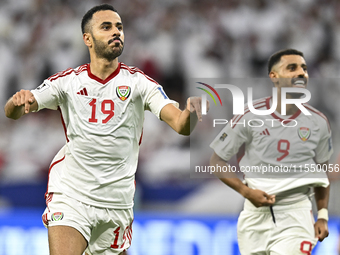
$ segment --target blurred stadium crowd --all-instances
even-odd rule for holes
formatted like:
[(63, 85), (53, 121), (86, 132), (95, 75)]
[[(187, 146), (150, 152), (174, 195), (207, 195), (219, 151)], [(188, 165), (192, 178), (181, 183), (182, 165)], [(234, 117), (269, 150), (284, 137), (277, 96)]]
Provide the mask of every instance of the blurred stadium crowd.
[[(183, 109), (186, 97), (193, 92), (189, 85), (190, 78), (214, 78), (231, 77), (236, 78), (267, 77), (266, 63), (269, 56), (277, 50), (284, 48), (295, 48), (304, 52), (308, 65), (310, 77), (327, 79), (339, 77), (340, 65), (340, 2), (328, 0), (223, 0), (131, 0), (127, 1), (35, 0), (0, 0), (0, 91), (0, 104), (2, 108), (7, 100), (17, 89), (34, 89), (46, 78), (57, 72), (89, 62), (87, 49), (83, 43), (80, 27), (80, 22), (84, 13), (93, 6), (104, 2), (112, 4), (122, 17), (125, 33), (125, 49), (119, 60), (128, 65), (136, 66), (160, 83), (171, 98), (179, 101)], [(138, 191), (136, 195), (137, 209), (171, 209), (195, 212), (237, 212), (241, 209), (242, 199), (216, 180), (201, 180), (189, 179), (189, 138), (179, 136), (150, 114), (146, 114), (143, 141), (140, 154), (140, 162), (137, 175)], [(43, 111), (38, 114), (32, 114), (19, 121), (8, 120), (0, 113), (0, 200), (5, 186), (26, 183), (46, 185), (50, 160), (65, 141), (59, 113), (50, 111)], [(331, 121), (335, 152), (332, 164), (338, 162), (339, 147), (340, 107), (340, 85), (333, 80), (313, 87), (314, 106), (325, 113)], [(220, 203), (229, 193), (240, 199), (235, 208)], [(340, 215), (340, 203), (333, 195), (329, 212)], [(334, 194), (340, 190), (340, 175), (332, 175)], [(11, 205), (11, 201), (3, 197), (3, 206)]]

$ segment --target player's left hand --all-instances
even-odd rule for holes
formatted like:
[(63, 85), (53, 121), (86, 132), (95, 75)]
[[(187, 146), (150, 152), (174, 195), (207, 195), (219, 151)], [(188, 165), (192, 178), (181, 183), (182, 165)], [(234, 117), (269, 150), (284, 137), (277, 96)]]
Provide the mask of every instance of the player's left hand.
[(314, 225), (315, 235), (316, 239), (317, 237), (320, 242), (321, 242), (329, 235), (328, 226), (328, 224), (326, 220), (324, 219), (318, 219)]
[[(197, 118), (200, 121), (202, 121), (202, 101), (201, 97), (191, 97), (187, 99), (187, 104), (186, 109), (190, 111), (190, 113), (192, 113), (196, 112)], [(209, 108), (209, 102), (207, 99), (206, 104), (206, 108), (207, 106), (206, 112), (208, 112)]]

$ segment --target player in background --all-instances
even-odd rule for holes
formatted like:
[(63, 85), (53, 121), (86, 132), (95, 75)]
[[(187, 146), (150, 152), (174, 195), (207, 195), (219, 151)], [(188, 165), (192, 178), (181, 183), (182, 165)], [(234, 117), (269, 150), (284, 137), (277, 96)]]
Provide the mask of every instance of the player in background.
[[(221, 181), (245, 197), (244, 209), (241, 213), (238, 220), (238, 241), (241, 254), (283, 254), (310, 254), (317, 241), (321, 241), (328, 236), (328, 215), (329, 181), (326, 173), (312, 173), (312, 169), (316, 163), (326, 167), (332, 153), (331, 132), (327, 118), (319, 111), (307, 104), (303, 105), (312, 115), (304, 115), (295, 104), (288, 104), (286, 116), (281, 114), (281, 88), (288, 87), (306, 88), (308, 80), (307, 66), (303, 54), (299, 51), (292, 49), (285, 49), (277, 52), (271, 56), (268, 62), (268, 72), (271, 80), (277, 89), (278, 101), (276, 111), (270, 115), (255, 115), (246, 108), (244, 115), (235, 115), (231, 124), (226, 125), (210, 145), (214, 152), (210, 160), (210, 166), (227, 166), (230, 158), (237, 153), (240, 169), (244, 169), (255, 166), (260, 172), (253, 171), (244, 172), (245, 179), (243, 183), (234, 173), (217, 174)], [(256, 110), (266, 110), (271, 108), (273, 100), (269, 97), (252, 102)], [(318, 218), (315, 223), (311, 212), (312, 206), (310, 198), (310, 188), (314, 188), (316, 204), (318, 211)], [(262, 173), (264, 166), (270, 167), (290, 167), (291, 171), (280, 171), (273, 173)], [(300, 98), (300, 93), (287, 94), (287, 98)], [(290, 128), (281, 125), (282, 120)], [(248, 120), (252, 120), (249, 127)]]
[(6, 116), (13, 119), (18, 119), (24, 115), (44, 108), (60, 110), (67, 140), (65, 146), (57, 153), (50, 166), (48, 187), (45, 195), (47, 207), (43, 215), (43, 221), (48, 229), (50, 255), (82, 255), (86, 248), (87, 254), (126, 254), (126, 249), (131, 245), (133, 214), (133, 200), (135, 189), (134, 179), (137, 163), (145, 110), (149, 110), (180, 134), (189, 135), (198, 120), (201, 120), (200, 98), (189, 98), (185, 109), (182, 111), (177, 108), (177, 103), (169, 99), (160, 85), (137, 68), (128, 66), (117, 61), (124, 48), (123, 23), (118, 13), (111, 5), (103, 4), (92, 8), (84, 16), (81, 24), (84, 43), (89, 48), (90, 63), (58, 73), (50, 77), (34, 90), (22, 90), (13, 95), (5, 105)]

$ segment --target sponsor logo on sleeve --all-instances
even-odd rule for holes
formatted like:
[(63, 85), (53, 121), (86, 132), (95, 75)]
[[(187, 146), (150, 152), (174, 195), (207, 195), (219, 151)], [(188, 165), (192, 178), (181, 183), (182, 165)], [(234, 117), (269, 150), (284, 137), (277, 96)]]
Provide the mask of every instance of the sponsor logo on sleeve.
[(221, 141), (224, 141), (227, 137), (228, 135), (225, 133), (223, 133), (220, 138)]

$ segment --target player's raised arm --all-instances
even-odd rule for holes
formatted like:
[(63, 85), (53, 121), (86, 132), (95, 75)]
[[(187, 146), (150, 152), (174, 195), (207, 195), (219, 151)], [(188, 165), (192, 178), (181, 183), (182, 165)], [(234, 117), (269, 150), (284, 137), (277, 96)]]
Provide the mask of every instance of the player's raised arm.
[(5, 109), (5, 113), (8, 118), (14, 119), (18, 119), (25, 114), (34, 111), (38, 109), (38, 105), (31, 91), (27, 90), (20, 90), (20, 91), (14, 94), (7, 102), (4, 109)]
[[(239, 193), (245, 198), (249, 200), (253, 205), (257, 207), (274, 205), (275, 201), (275, 195), (270, 195), (265, 192), (261, 190), (255, 189), (251, 189), (240, 180), (235, 173), (231, 172), (224, 172), (220, 173), (216, 172), (214, 174), (224, 183)], [(228, 163), (221, 158), (214, 152), (210, 160), (210, 166), (221, 166), (222, 169), (224, 166), (228, 166)]]
[[(315, 198), (318, 212), (318, 218), (314, 225), (315, 235), (315, 237), (319, 239), (319, 241), (323, 241), (329, 234), (328, 227), (328, 204), (329, 198), (330, 186), (329, 184), (326, 188), (324, 187), (314, 187)], [(328, 161), (319, 165), (323, 165), (322, 166), (326, 165), (328, 170)]]
[[(169, 104), (163, 107), (160, 115), (162, 120), (164, 121), (178, 133), (184, 135), (190, 135), (190, 134), (196, 125), (197, 120), (202, 121), (201, 106), (201, 97), (191, 97), (187, 99), (187, 104), (185, 110), (181, 111), (173, 105)], [(207, 108), (209, 107), (209, 103), (207, 100)]]

